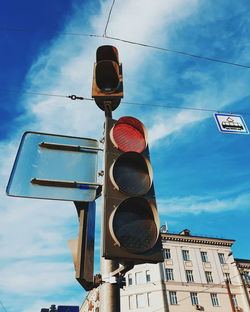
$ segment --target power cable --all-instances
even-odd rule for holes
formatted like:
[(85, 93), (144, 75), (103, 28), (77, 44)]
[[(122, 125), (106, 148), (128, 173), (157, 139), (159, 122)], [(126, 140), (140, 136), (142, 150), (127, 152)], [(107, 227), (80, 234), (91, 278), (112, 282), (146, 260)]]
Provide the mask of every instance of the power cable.
[(29, 91), (20, 90), (6, 89), (0, 89), (0, 92), (7, 92), (20, 93), (34, 95), (48, 96), (59, 97), (66, 97), (66, 98), (70, 96), (67, 96), (55, 94), (44, 93)]
[(152, 45), (136, 42), (114, 37), (106, 36), (107, 39), (110, 39), (136, 45), (159, 50), (183, 55), (188, 56), (195, 58), (211, 61), (219, 63), (246, 68), (250, 69), (250, 66), (232, 62), (222, 60), (214, 58), (207, 57), (199, 55), (192, 54), (188, 52), (181, 51), (172, 49), (169, 49)]
[[(144, 103), (132, 102), (122, 101), (121, 104), (129, 105), (142, 106), (157, 108), (157, 107), (162, 108), (186, 110), (198, 111), (211, 112), (216, 113), (233, 114), (246, 115), (250, 115), (250, 112), (234, 112), (224, 111), (217, 109), (208, 109), (196, 107), (190, 107), (182, 106), (170, 105), (150, 104)], [(82, 96), (70, 95), (65, 95), (53, 94), (37, 92), (28, 91), (18, 90), (0, 89), (0, 92), (11, 92), (27, 94), (33, 95), (46, 96), (58, 97), (65, 98), (69, 98), (73, 100), (95, 101), (91, 98), (80, 97)]]
[[(250, 69), (250, 65), (246, 65), (238, 63), (226, 61), (224, 60), (198, 55), (183, 51), (173, 49), (169, 49), (152, 45), (124, 39), (116, 37), (106, 36), (104, 31), (104, 35), (91, 34), (81, 33), (59, 32), (56, 32), (46, 31), (46, 33), (52, 33), (60, 35), (81, 36), (88, 37), (105, 38), (110, 40), (119, 41), (124, 43), (131, 44), (148, 48), (160, 50), (164, 52), (174, 53), (176, 54), (183, 55), (203, 60), (215, 62), (238, 67)], [(16, 28), (0, 27), (0, 31), (9, 31), (30, 32), (44, 32), (39, 30), (22, 29)]]
[(164, 108), (177, 109), (189, 110), (198, 111), (212, 112), (230, 114), (237, 114), (246, 115), (250, 114), (250, 113), (243, 113), (229, 112), (213, 109), (208, 109), (192, 107), (179, 106), (169, 105), (151, 104), (141, 103), (131, 102), (127, 102), (123, 101), (120, 103), (124, 104), (131, 105), (143, 106), (156, 107)]
[(47, 30), (33, 29), (22, 28), (4, 27), (0, 27), (0, 31), (22, 32), (35, 33), (39, 32), (40, 33), (52, 34), (56, 35), (71, 36), (77, 36), (90, 37), (94, 37), (101, 38), (104, 36), (93, 34), (81, 33), (63, 32), (51, 31)]
[(106, 37), (107, 28), (109, 23), (110, 19), (114, 4), (115, 4), (115, 0), (113, 0), (113, 2), (110, 9), (107, 21), (104, 32), (103, 36)]

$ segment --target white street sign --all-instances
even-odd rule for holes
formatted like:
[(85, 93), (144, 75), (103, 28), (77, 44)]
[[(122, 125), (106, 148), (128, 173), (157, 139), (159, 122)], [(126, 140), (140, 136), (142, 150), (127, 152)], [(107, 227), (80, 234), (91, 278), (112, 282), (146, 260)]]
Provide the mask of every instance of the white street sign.
[(226, 133), (243, 134), (249, 134), (249, 131), (246, 125), (242, 116), (241, 115), (227, 114), (219, 113), (215, 113), (214, 116), (216, 123), (220, 132)]

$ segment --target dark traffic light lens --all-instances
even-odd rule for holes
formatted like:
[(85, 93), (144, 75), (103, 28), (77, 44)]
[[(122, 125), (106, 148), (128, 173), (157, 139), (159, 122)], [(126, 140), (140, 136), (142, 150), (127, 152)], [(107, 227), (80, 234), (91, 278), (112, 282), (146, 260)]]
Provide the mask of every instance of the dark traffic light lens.
[(116, 161), (111, 168), (111, 179), (118, 188), (125, 193), (133, 196), (137, 196), (146, 194), (149, 190), (151, 186), (152, 182), (152, 169), (149, 162), (140, 154), (135, 152), (128, 152), (121, 155)]
[(147, 144), (146, 134), (146, 130), (144, 126), (140, 121), (135, 118), (131, 117), (122, 117), (117, 121), (112, 130), (111, 134), (111, 138), (113, 142), (117, 148), (124, 152), (134, 151), (140, 153), (146, 148)]
[(115, 92), (118, 88), (120, 84), (119, 75), (119, 66), (116, 62), (110, 61), (101, 61), (96, 64), (96, 83), (98, 87), (104, 94), (107, 93), (111, 93)]
[(155, 218), (155, 207), (151, 206), (147, 199), (136, 197), (135, 197), (124, 200), (118, 207), (115, 211), (112, 222), (113, 233), (119, 245), (133, 253), (141, 253), (145, 252), (150, 249), (154, 246), (158, 238), (158, 229), (157, 224)]

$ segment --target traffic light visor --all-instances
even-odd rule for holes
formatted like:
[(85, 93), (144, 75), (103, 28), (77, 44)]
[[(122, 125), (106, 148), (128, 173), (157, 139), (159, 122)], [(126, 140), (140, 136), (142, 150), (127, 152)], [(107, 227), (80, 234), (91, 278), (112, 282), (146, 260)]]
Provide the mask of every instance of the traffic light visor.
[(124, 152), (128, 152), (131, 151), (140, 153), (144, 151), (147, 146), (147, 135), (146, 130), (143, 124), (137, 119), (133, 117), (121, 117), (116, 123), (112, 129), (110, 135), (111, 135), (111, 139), (114, 145), (120, 150)]
[(117, 64), (119, 63), (118, 52), (117, 48), (109, 45), (99, 46), (96, 52), (96, 62), (105, 61), (103, 60), (108, 60), (116, 62)]
[(110, 169), (110, 177), (112, 182), (116, 188), (131, 196), (140, 196), (146, 194), (149, 190), (152, 184), (152, 169), (149, 161), (140, 154), (135, 152), (127, 152), (119, 156), (117, 160), (113, 164)]
[(133, 253), (142, 253), (147, 251), (152, 248), (155, 244), (158, 238), (159, 232), (159, 221), (155, 206), (148, 201), (147, 199), (139, 197), (133, 197), (125, 200), (119, 205), (113, 213), (113, 215), (110, 220), (110, 224), (111, 232), (115, 241), (119, 246), (124, 248)]

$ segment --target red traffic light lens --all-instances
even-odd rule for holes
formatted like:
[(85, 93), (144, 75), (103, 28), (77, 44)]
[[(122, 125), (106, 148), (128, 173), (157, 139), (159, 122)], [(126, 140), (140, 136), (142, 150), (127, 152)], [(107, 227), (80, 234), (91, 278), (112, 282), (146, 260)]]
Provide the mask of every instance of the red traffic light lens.
[(138, 119), (131, 117), (121, 117), (116, 123), (112, 129), (111, 134), (111, 139), (116, 147), (123, 152), (127, 152), (131, 151), (140, 153), (143, 152), (147, 145), (147, 139), (146, 130), (144, 126)]
[(159, 221), (157, 221), (156, 216), (157, 215), (155, 207), (149, 203), (149, 201), (144, 198), (137, 197), (133, 197), (125, 200), (118, 206), (113, 215), (110, 226), (115, 239), (117, 244), (133, 253), (141, 253), (145, 252), (150, 249), (154, 246), (158, 238), (158, 225)]
[(141, 154), (134, 152), (128, 152), (121, 155), (114, 163), (111, 168), (111, 179), (114, 185), (119, 189), (125, 193), (134, 196), (138, 196), (146, 194), (149, 190), (152, 184), (152, 169), (150, 164)]

